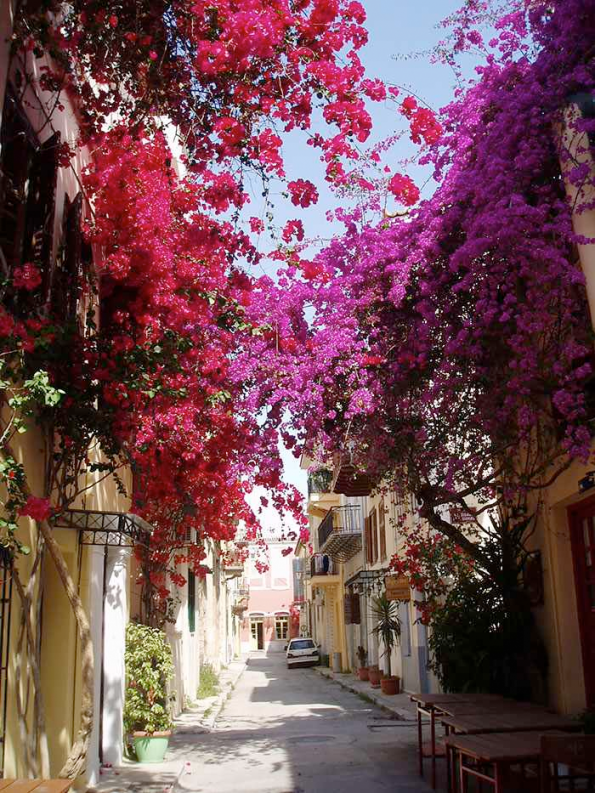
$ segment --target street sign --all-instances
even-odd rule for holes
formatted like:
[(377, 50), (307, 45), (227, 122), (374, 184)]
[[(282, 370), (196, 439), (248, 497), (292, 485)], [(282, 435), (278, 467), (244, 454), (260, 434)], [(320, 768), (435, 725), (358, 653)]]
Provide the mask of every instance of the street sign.
[(403, 575), (387, 575), (385, 578), (385, 582), (386, 596), (388, 600), (399, 601), (409, 601), (411, 597), (409, 579)]

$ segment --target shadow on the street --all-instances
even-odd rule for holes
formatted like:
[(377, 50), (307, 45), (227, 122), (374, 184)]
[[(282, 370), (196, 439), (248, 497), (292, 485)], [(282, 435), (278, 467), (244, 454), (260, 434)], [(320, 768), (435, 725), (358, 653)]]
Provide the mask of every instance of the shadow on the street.
[[(395, 721), (365, 700), (321, 679), (315, 672), (286, 671), (279, 659), (259, 655), (249, 659), (248, 671), (259, 672), (255, 685), (244, 692), (249, 704), (246, 710), (223, 712), (219, 729), (201, 734), (184, 732), (172, 735), (167, 767), (140, 766), (126, 769), (126, 785), (102, 788), (105, 793), (208, 793), (217, 790), (223, 793), (390, 793), (430, 793), (428, 762), (424, 780), (418, 774), (415, 727), (411, 722)], [(438, 778), (437, 791), (446, 790), (444, 761), (437, 764)], [(470, 785), (468, 793), (477, 793), (477, 788)]]

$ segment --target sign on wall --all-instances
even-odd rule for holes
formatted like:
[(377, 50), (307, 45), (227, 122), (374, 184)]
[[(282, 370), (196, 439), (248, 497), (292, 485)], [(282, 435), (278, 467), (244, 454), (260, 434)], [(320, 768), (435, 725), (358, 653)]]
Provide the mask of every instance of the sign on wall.
[(409, 579), (403, 575), (387, 575), (385, 578), (385, 582), (386, 596), (388, 600), (397, 601), (409, 601), (411, 597)]

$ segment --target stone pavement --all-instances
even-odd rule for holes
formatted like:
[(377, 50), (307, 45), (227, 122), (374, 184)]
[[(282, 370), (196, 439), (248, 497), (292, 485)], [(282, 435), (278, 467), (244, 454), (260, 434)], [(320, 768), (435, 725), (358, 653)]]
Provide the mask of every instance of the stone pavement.
[(176, 756), (175, 748), (176, 744), (186, 740), (189, 736), (205, 734), (213, 730), (216, 721), (246, 667), (246, 658), (232, 662), (219, 672), (219, 690), (216, 696), (193, 701), (175, 720), (174, 731), (165, 763), (150, 765), (140, 765), (134, 761), (124, 758), (122, 766), (115, 768), (101, 768), (102, 779), (99, 785), (87, 788), (87, 793), (147, 793), (154, 790), (158, 793), (174, 793), (188, 769), (186, 762)]
[(431, 787), (417, 774), (415, 721), (405, 695), (388, 699), (397, 700), (401, 714), (382, 710), (371, 702), (369, 683), (355, 693), (310, 669), (287, 669), (284, 654), (253, 653), (242, 675), (241, 665), (236, 669), (235, 688), (219, 699), (220, 713), (215, 721), (215, 711), (187, 713), (179, 720), (164, 764), (146, 765), (128, 762), (119, 768), (105, 772), (96, 793), (286, 793), (431, 793)]
[[(315, 667), (315, 671), (325, 677), (334, 681), (343, 687), (364, 698), (403, 721), (417, 722), (416, 707), (411, 701), (408, 694), (402, 693), (392, 696), (385, 695), (380, 688), (374, 689), (369, 682), (360, 680), (356, 675), (349, 673), (337, 673), (326, 667)], [(424, 721), (429, 720), (424, 716)]]

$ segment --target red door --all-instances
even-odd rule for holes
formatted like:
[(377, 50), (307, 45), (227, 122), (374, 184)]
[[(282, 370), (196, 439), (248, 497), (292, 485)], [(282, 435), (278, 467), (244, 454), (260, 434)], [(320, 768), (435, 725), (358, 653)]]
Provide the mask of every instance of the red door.
[(591, 707), (595, 706), (595, 501), (591, 499), (587, 502), (569, 509), (570, 526), (579, 622), (581, 636), (587, 705)]

